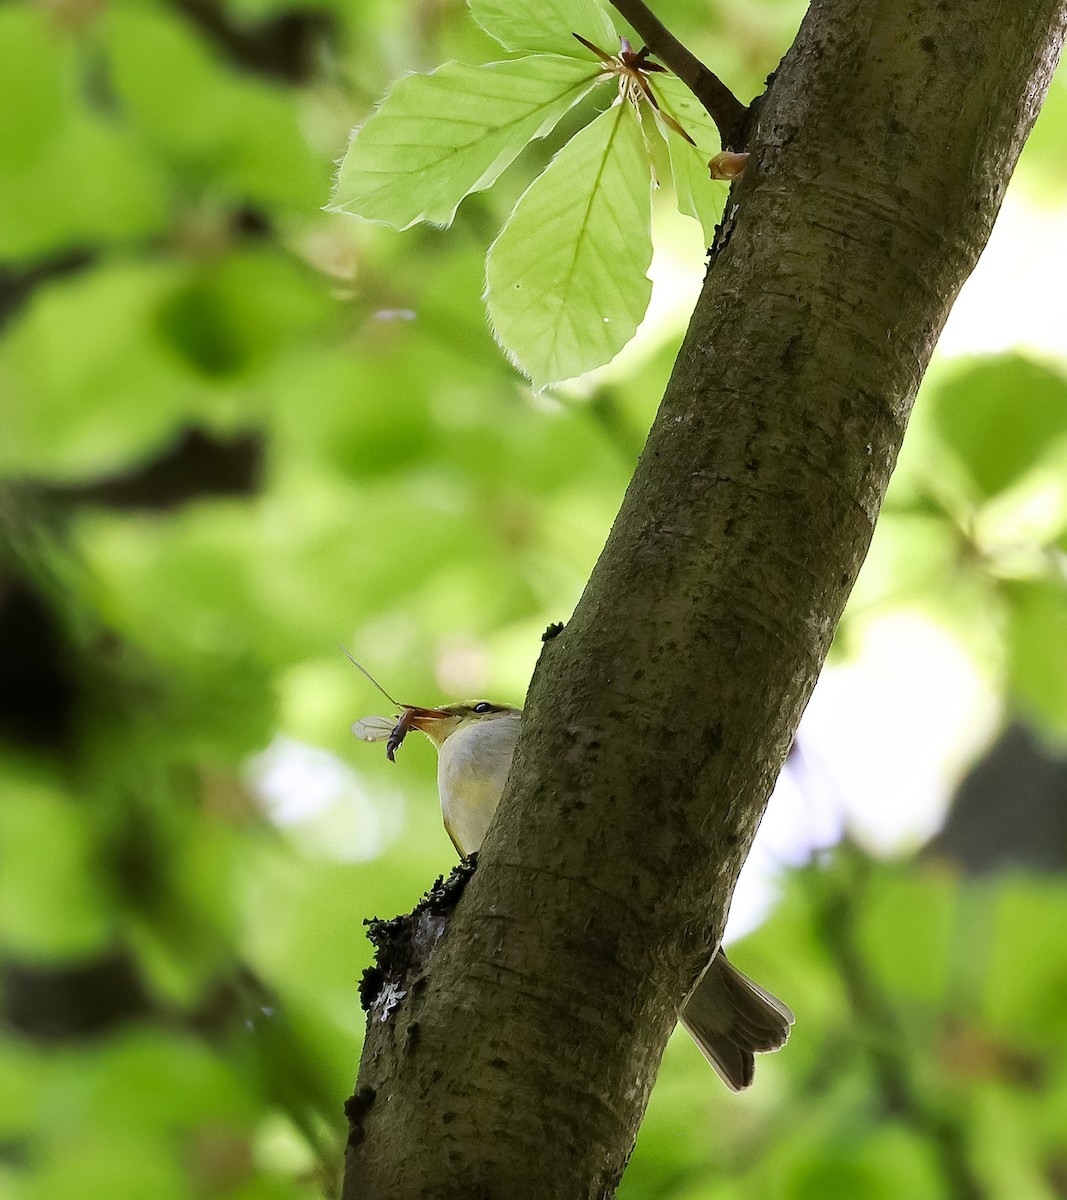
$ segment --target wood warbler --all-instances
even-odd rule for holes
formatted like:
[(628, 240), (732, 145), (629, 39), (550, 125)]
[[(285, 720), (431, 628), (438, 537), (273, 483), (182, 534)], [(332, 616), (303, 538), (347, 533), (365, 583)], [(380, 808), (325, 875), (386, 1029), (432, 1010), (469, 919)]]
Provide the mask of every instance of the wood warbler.
[[(461, 857), (479, 850), (506, 784), (523, 714), (519, 709), (483, 700), (428, 708), (398, 704), (400, 718), (366, 717), (352, 725), (353, 734), (365, 741), (387, 740), (390, 760), (410, 729), (422, 731), (438, 750), (438, 786), (445, 828)], [(680, 1013), (680, 1021), (724, 1082), (736, 1092), (751, 1085), (754, 1073), (754, 1053), (778, 1050), (786, 1041), (795, 1018), (789, 1007), (734, 968), (720, 947)]]

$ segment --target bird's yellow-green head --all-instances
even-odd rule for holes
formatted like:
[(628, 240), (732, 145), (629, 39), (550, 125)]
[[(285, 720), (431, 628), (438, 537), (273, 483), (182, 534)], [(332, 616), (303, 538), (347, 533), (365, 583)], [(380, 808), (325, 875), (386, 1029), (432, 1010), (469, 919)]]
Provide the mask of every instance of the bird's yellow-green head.
[(439, 749), (448, 737), (457, 731), (502, 718), (517, 717), (521, 715), (521, 710), (509, 706), (496, 704), (485, 700), (473, 700), (432, 709), (410, 708), (409, 725), (425, 733)]

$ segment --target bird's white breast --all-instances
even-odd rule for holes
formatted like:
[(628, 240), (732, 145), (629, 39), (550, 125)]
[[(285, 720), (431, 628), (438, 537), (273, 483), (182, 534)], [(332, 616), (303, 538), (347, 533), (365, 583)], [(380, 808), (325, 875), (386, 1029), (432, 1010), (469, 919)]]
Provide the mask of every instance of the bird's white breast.
[(465, 855), (479, 849), (506, 784), (520, 725), (520, 716), (516, 714), (476, 723), (453, 732), (439, 747), (438, 784), (445, 824), (461, 853)]

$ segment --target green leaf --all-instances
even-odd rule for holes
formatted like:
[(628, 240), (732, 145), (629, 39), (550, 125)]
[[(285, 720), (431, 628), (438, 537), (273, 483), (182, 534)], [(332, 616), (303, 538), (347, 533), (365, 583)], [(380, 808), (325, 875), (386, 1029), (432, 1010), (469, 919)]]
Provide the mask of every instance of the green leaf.
[(94, 829), (87, 811), (47, 783), (21, 774), (17, 766), (5, 762), (0, 781), (4, 802), (0, 809), (0, 832), (5, 848), (5, 869), (0, 875), (0, 937), (9, 953), (37, 960), (87, 955), (107, 943), (109, 924), (100, 873), (92, 868), (100, 847), (94, 844)]
[[(113, 122), (85, 108), (75, 109), (55, 137), (49, 136), (40, 154), (26, 168), (0, 174), (0, 258), (41, 258), (70, 251), (69, 247), (118, 241), (125, 245), (155, 235), (160, 237), (171, 219), (161, 175), (152, 160)], [(79, 180), (77, 189), (70, 187), (71, 178)]]
[(0, 168), (21, 167), (33, 162), (58, 135), (62, 126), (64, 103), (63, 60), (67, 49), (45, 12), (28, 7), (5, 7), (0, 13)]
[[(1060, 1001), (1065, 968), (1061, 932), (1067, 919), (1067, 892), (1060, 877), (1032, 872), (1031, 877), (1005, 871), (997, 885), (995, 919), (987, 919), (990, 937), (986, 952), (982, 1012), (994, 1033), (1008, 1037), (1014, 1045), (1042, 1049), (1049, 1045), (1062, 1045), (1067, 1031), (1067, 1012)], [(971, 896), (972, 903), (988, 906), (990, 897)], [(1005, 796), (1005, 804), (1015, 799)], [(1055, 945), (1059, 952), (1048, 952)]]
[(694, 147), (673, 133), (668, 139), (668, 149), (678, 211), (683, 215), (694, 218), (700, 222), (706, 245), (710, 247), (714, 240), (716, 227), (721, 216), (725, 191), (716, 187), (710, 177), (708, 165), (709, 157), (698, 147)]
[(718, 133), (708, 113), (685, 85), (674, 76), (656, 75), (652, 81), (652, 87), (663, 108), (680, 123), (697, 145), (690, 144), (675, 132), (661, 125), (661, 130), (667, 142), (678, 210), (700, 222), (708, 245), (712, 243), (726, 193), (724, 187), (710, 179), (708, 161), (721, 148)]
[(513, 0), (469, 0), (471, 14), (482, 28), (509, 50), (548, 52), (589, 59), (589, 52), (572, 35), (578, 33), (607, 52), (614, 53), (618, 48), (618, 38), (611, 19), (597, 0), (545, 0), (535, 5), (521, 4)]
[(977, 361), (945, 384), (932, 397), (932, 417), (935, 427), (953, 452), (961, 459), (977, 486), (987, 497), (1005, 489), (1041, 459), (1051, 442), (1067, 434), (1067, 379), (1050, 369), (1014, 354)]
[(538, 389), (577, 376), (611, 360), (632, 337), (647, 308), (652, 286), (645, 273), (651, 260), (649, 159), (632, 107), (621, 103), (606, 111), (573, 137), (523, 195), (489, 252), (487, 267), (487, 304), (497, 340)]
[(228, 71), (207, 43), (175, 13), (143, 6), (112, 6), (101, 22), (107, 32), (107, 77), (129, 126), (162, 158), (204, 185), (220, 200), (296, 208), (303, 212), (317, 203), (329, 181), (329, 171), (310, 148), (302, 130), (295, 90), (270, 87), (249, 73)]
[(531, 140), (546, 135), (569, 108), (591, 88), (598, 74), (591, 63), (553, 55), (535, 55), (516, 60), (475, 66), (449, 62), (428, 75), (411, 75), (398, 80), (380, 107), (354, 135), (341, 166), (330, 211), (345, 212), (404, 229), (420, 221), (449, 225), (461, 200), (469, 193), (487, 188)]
[(1002, 589), (1010, 604), (1007, 640), (1010, 687), (1026, 714), (1036, 719), (1045, 729), (1062, 737), (1067, 734), (1067, 671), (1063, 668), (1067, 660), (1067, 586), (1063, 581), (1042, 580), (1005, 583)]

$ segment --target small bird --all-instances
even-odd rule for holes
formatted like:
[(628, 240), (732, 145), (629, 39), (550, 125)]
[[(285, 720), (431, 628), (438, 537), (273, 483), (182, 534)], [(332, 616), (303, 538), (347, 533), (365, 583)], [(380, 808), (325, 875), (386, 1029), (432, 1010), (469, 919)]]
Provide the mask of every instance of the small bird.
[[(422, 731), (438, 750), (438, 786), (445, 828), (461, 857), (479, 850), (506, 784), (521, 724), (522, 710), (482, 700), (430, 708), (398, 704), (399, 718), (367, 717), (353, 723), (352, 732), (369, 743), (388, 739), (390, 760), (410, 729)], [(755, 1053), (778, 1050), (786, 1041), (795, 1017), (786, 1005), (735, 968), (719, 948), (678, 1018), (714, 1069), (731, 1090), (740, 1091), (753, 1083)]]

